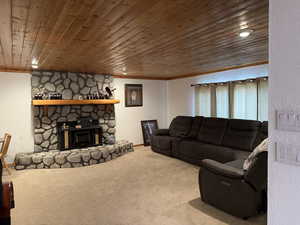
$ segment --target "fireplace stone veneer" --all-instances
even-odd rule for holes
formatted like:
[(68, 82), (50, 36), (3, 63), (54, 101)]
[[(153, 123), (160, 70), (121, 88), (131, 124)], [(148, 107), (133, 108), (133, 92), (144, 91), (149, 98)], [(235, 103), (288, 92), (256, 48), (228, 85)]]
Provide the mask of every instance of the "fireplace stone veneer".
[[(44, 113), (43, 107), (35, 106), (33, 107), (34, 117), (34, 152), (45, 152), (54, 150), (58, 150), (57, 122), (68, 121), (75, 121), (81, 117), (89, 117), (95, 120), (98, 120), (103, 132), (104, 144), (114, 144), (115, 140), (115, 116), (114, 105), (67, 105), (65, 106), (49, 106), (47, 114)], [(61, 93), (63, 99), (78, 99), (87, 95), (100, 92), (104, 92), (106, 87), (113, 88), (113, 77), (109, 75), (96, 75), (79, 73), (63, 72), (35, 71), (32, 74), (32, 95), (43, 92), (48, 94), (55, 93)]]
[(18, 153), (15, 158), (15, 166), (16, 170), (32, 169), (55, 168), (66, 168), (79, 167), (97, 164), (109, 161), (130, 152), (134, 151), (133, 144), (127, 141), (118, 141), (113, 145), (99, 146), (95, 147), (91, 147), (84, 149), (77, 149), (62, 151), (52, 151), (36, 153)]

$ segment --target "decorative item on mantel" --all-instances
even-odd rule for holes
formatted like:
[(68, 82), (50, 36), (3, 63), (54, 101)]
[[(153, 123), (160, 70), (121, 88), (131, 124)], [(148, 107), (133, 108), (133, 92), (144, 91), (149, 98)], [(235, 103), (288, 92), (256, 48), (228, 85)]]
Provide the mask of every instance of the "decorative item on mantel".
[(33, 98), (35, 100), (60, 100), (62, 99), (62, 94), (60, 93), (52, 93), (48, 94), (42, 93), (38, 93), (34, 95)]
[[(80, 95), (78, 96), (78, 100), (88, 100), (107, 99), (112, 99), (113, 97), (113, 93), (116, 89), (117, 88), (111, 89), (109, 87), (105, 87), (105, 92), (100, 90), (97, 92), (90, 94), (84, 95)], [(37, 92), (33, 97), (34, 100), (63, 100), (62, 94), (57, 92), (49, 93), (46, 92), (44, 88), (41, 92), (38, 90), (34, 90), (34, 92)]]

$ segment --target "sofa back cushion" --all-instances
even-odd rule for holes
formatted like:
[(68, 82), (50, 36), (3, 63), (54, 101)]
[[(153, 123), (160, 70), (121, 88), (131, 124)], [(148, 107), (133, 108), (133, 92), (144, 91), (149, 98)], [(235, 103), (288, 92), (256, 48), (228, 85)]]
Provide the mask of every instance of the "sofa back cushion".
[(261, 122), (260, 121), (248, 120), (234, 119), (230, 119), (229, 122), (228, 129), (226, 130), (222, 144), (224, 146), (238, 149), (248, 151), (252, 151), (255, 147), (256, 142), (259, 132), (261, 126)]
[(193, 118), (193, 120), (190, 132), (188, 136), (191, 138), (196, 138), (198, 134), (202, 124), (204, 117), (200, 116), (197, 116)]
[(261, 124), (260, 135), (261, 140), (263, 140), (268, 137), (268, 121), (265, 121)]
[(178, 116), (174, 118), (170, 125), (169, 130), (170, 136), (175, 137), (187, 137), (190, 131), (192, 125), (193, 119), (193, 117), (185, 116)]
[(202, 142), (213, 144), (220, 145), (222, 142), (225, 131), (227, 127), (228, 121), (228, 119), (218, 118), (204, 118), (199, 132), (196, 139)]
[(258, 136), (257, 137), (256, 141), (254, 145), (254, 149), (257, 146), (264, 140), (268, 137), (268, 121), (265, 121), (261, 123), (261, 125)]

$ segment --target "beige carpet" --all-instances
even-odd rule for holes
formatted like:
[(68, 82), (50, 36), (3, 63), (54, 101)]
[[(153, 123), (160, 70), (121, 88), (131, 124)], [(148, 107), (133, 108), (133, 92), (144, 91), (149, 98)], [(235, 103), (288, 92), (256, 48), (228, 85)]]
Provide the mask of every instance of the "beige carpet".
[(266, 224), (266, 216), (259, 216), (246, 221), (240, 220), (201, 202), (198, 187), (198, 168), (178, 160), (154, 153), (149, 148), (139, 147), (133, 152), (106, 163), (82, 168), (14, 171), (11, 177), (5, 176), (5, 179), (12, 179), (14, 183), (16, 207), (12, 212), (12, 225), (218, 225), (228, 224), (232, 225)]

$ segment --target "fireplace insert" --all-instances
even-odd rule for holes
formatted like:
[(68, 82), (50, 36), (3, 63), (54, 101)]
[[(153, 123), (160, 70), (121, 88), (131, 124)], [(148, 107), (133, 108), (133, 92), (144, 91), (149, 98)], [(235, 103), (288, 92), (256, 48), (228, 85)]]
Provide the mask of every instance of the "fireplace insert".
[(66, 150), (80, 148), (95, 146), (102, 145), (103, 141), (102, 129), (99, 124), (98, 120), (94, 120), (90, 118), (80, 118), (78, 121), (60, 122), (57, 123), (58, 137), (58, 146), (60, 150)]

